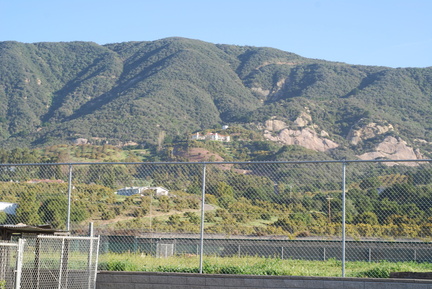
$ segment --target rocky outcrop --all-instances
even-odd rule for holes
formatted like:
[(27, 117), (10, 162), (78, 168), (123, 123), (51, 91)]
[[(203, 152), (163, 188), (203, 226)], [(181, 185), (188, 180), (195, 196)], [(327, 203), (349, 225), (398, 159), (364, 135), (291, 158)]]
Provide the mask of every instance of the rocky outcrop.
[(305, 127), (310, 124), (312, 123), (312, 119), (311, 115), (305, 112), (302, 112), (297, 118), (294, 122), (295, 125), (299, 127)]
[[(378, 144), (373, 152), (369, 152), (358, 156), (360, 159), (365, 160), (383, 159), (396, 160), (402, 160), (400, 159), (409, 160), (422, 159), (423, 157), (418, 149), (414, 150), (413, 148), (408, 146), (407, 143), (398, 137), (391, 136), (387, 136), (382, 142)], [(405, 165), (416, 165), (418, 164), (412, 163), (405, 163)], [(396, 163), (386, 163), (389, 165), (393, 165)]]
[(298, 129), (290, 129), (285, 122), (278, 120), (272, 119), (265, 122), (264, 137), (269, 140), (282, 143), (286, 145), (298, 145), (313, 150), (323, 152), (337, 147), (340, 145), (325, 137), (328, 137), (328, 133), (323, 130), (318, 133), (316, 130), (317, 126), (308, 126), (312, 119), (307, 113), (302, 113), (294, 122)]
[(72, 142), (76, 145), (81, 145), (88, 144), (88, 139), (84, 138), (78, 138), (76, 139)]
[(260, 87), (252, 87), (251, 89), (252, 91), (257, 93), (261, 95), (262, 96), (266, 97), (270, 94), (270, 90), (265, 90)]
[(286, 129), (281, 130), (276, 136), (273, 136), (271, 132), (265, 132), (264, 137), (269, 140), (280, 142), (287, 145), (297, 145), (313, 150), (323, 152), (335, 148), (339, 146), (338, 144), (328, 139), (321, 137), (318, 133), (313, 130), (309, 128), (305, 128), (297, 130)]
[(355, 145), (359, 144), (361, 141), (373, 138), (379, 135), (381, 135), (390, 131), (394, 131), (394, 127), (390, 124), (386, 125), (382, 125), (375, 123), (372, 122), (358, 129), (351, 129), (347, 137), (347, 138), (350, 143), (350, 144)]
[(272, 120), (267, 120), (265, 123), (265, 130), (272, 132), (277, 132), (289, 127), (287, 125), (285, 122), (275, 119), (270, 119)]
[[(415, 150), (399, 137), (391, 136), (389, 135), (382, 141), (376, 145), (373, 151), (367, 152), (357, 156), (363, 160), (385, 159), (392, 160), (402, 160), (400, 159), (409, 160), (422, 159), (423, 157), (418, 149)], [(373, 122), (371, 122), (357, 129), (352, 129), (347, 136), (347, 140), (353, 145), (357, 145), (365, 140), (372, 139), (380, 135), (384, 135), (389, 132), (394, 131), (394, 127), (390, 124), (380, 124)], [(404, 165), (412, 166), (418, 165), (414, 163), (404, 163)], [(397, 164), (395, 163), (384, 163), (390, 166)]]
[[(329, 134), (323, 130), (319, 130), (317, 125), (312, 125), (312, 118), (308, 112), (302, 112), (290, 126), (283, 121), (273, 118), (265, 122), (264, 128), (264, 135), (265, 139), (281, 143), (287, 145), (298, 145), (313, 150), (323, 152), (339, 147), (339, 144), (329, 139)], [(399, 137), (389, 135), (382, 141), (375, 146), (374, 150), (357, 156), (359, 159), (366, 160), (384, 159), (393, 160), (411, 160), (424, 159), (419, 150), (411, 147), (403, 140)], [(371, 139), (395, 130), (391, 124), (378, 124), (372, 122), (364, 126), (349, 133), (348, 138), (351, 144), (356, 145), (365, 140)], [(402, 163), (400, 164), (411, 166), (416, 166), (416, 163)], [(386, 165), (392, 166), (398, 164), (395, 162), (387, 162)]]

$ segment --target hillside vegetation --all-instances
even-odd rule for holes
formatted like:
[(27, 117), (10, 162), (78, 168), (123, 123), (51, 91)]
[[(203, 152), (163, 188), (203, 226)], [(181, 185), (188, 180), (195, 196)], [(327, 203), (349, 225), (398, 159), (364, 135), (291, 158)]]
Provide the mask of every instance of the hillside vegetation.
[[(365, 154), (377, 151), (377, 145), (392, 143), (412, 153), (400, 156), (430, 157), (432, 140), (431, 124), (432, 68), (394, 68), (352, 65), (305, 58), (295, 54), (274, 49), (247, 46), (219, 45), (183, 38), (168, 38), (155, 41), (120, 43), (101, 45), (92, 42), (38, 43), (0, 42), (0, 145), (9, 148), (21, 147), (40, 148), (59, 144), (72, 143), (80, 137), (92, 144), (123, 145), (132, 142), (142, 148), (162, 149), (185, 141), (191, 133), (227, 125), (245, 129), (259, 137), (236, 138), (242, 140), (269, 140), (284, 145), (299, 143), (289, 138), (295, 134), (312, 135), (312, 139), (299, 144), (320, 154), (320, 158), (334, 159), (359, 157), (368, 158), (387, 158), (385, 154)], [(284, 125), (269, 130), (269, 121), (277, 121)], [(250, 145), (243, 142), (241, 150), (250, 151)], [(307, 142), (318, 142), (318, 147), (311, 147)]]

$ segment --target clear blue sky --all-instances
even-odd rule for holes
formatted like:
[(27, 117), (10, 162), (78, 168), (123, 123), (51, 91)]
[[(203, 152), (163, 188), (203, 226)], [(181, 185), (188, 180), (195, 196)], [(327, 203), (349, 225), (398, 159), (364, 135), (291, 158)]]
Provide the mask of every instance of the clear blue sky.
[(395, 67), (432, 67), (432, 0), (247, 0), (58, 0), (0, 0), (0, 41), (12, 40), (29, 43), (37, 42), (80, 41), (91, 41), (101, 44), (130, 41), (150, 41), (173, 36), (192, 38), (214, 43), (271, 47), (298, 54), (305, 57), (344, 62), (351, 64), (376, 65)]

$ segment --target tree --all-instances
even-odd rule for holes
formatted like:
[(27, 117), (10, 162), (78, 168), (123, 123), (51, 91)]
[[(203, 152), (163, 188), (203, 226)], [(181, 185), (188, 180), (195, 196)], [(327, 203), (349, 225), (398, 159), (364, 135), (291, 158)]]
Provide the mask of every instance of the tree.
[(231, 186), (224, 182), (220, 182), (216, 185), (215, 192), (215, 193), (218, 198), (218, 203), (221, 207), (226, 208), (232, 203), (235, 202), (234, 194), (234, 190)]
[(16, 212), (17, 220), (28, 225), (40, 225), (41, 220), (38, 214), (39, 204), (37, 197), (36, 192), (32, 190), (28, 190), (28, 191), (21, 193), (18, 202), (19, 205)]
[(100, 208), (101, 214), (101, 219), (104, 220), (109, 220), (115, 218), (116, 214), (114, 210), (113, 209), (108, 207), (104, 204), (102, 205), (105, 205)]
[(420, 192), (418, 188), (417, 188), (413, 185), (409, 183), (405, 183), (401, 184), (395, 184), (390, 187), (386, 189), (380, 194), (379, 198), (382, 199), (388, 199), (391, 201), (395, 201), (400, 204), (404, 204), (413, 202), (414, 201), (420, 197)]
[(137, 218), (143, 217), (148, 213), (148, 209), (143, 207), (140, 207), (136, 208), (132, 214), (135, 217), (139, 217)]
[(382, 184), (382, 183), (378, 177), (373, 177), (365, 179), (360, 182), (359, 187), (363, 190), (371, 188), (377, 188), (381, 186)]
[(59, 229), (65, 229), (65, 226), (67, 218), (67, 202), (66, 198), (60, 197), (55, 198), (50, 198), (43, 202), (42, 206), (39, 209), (39, 214), (41, 215), (42, 219), (45, 223), (51, 224), (54, 228)]
[(361, 224), (378, 225), (378, 218), (376, 214), (372, 212), (364, 212), (354, 217), (353, 223), (356, 224)]
[(398, 203), (394, 201), (390, 201), (390, 200), (386, 198), (375, 204), (374, 212), (377, 216), (378, 217), (378, 221), (380, 224), (384, 224), (389, 216), (394, 215), (403, 215), (403, 213), (401, 209), (401, 207)]
[(180, 216), (181, 215), (175, 214), (170, 216), (169, 217), (167, 223), (169, 225), (179, 225), (181, 223)]
[(189, 219), (189, 223), (190, 222), (193, 224), (200, 224), (200, 217), (194, 212), (186, 212), (185, 211), (184, 216)]
[(71, 215), (70, 217), (72, 222), (80, 222), (86, 220), (89, 216), (90, 215), (88, 210), (84, 202), (80, 200), (73, 202), (71, 208)]
[(169, 212), (171, 207), (170, 198), (167, 196), (161, 196), (159, 199), (159, 206), (161, 211), (164, 212)]

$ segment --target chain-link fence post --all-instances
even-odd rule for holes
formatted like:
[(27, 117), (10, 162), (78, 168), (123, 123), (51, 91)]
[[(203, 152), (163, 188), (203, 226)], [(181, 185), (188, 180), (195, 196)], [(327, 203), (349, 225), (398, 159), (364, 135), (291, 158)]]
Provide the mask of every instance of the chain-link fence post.
[(345, 257), (346, 251), (346, 163), (344, 160), (342, 163), (342, 277), (345, 277), (345, 263), (346, 255)]
[(70, 226), (71, 208), (71, 204), (72, 186), (72, 166), (70, 163), (69, 167), (69, 171), (68, 186), (68, 200), (67, 217), (66, 230), (68, 231), (70, 230)]
[(203, 261), (204, 231), (204, 225), (205, 205), (205, 199), (206, 179), (206, 164), (203, 164), (202, 177), (202, 185), (201, 206), (201, 212), (200, 233), (200, 266), (199, 273), (202, 274), (203, 272)]
[[(87, 266), (88, 272), (91, 272), (92, 268), (93, 252), (94, 250), (93, 245), (94, 247), (93, 241), (90, 241), (89, 248), (89, 253), (87, 261), (88, 268)], [(94, 237), (94, 227), (93, 222), (90, 222), (89, 225), (89, 237)], [(93, 285), (92, 275), (90, 274), (89, 273), (88, 280), (88, 289), (94, 288), (93, 287), (94, 283)]]
[(22, 272), (23, 262), (24, 250), (25, 242), (26, 240), (20, 238), (18, 242), (18, 247), (16, 261), (15, 289), (20, 289), (21, 287), (21, 282)]

